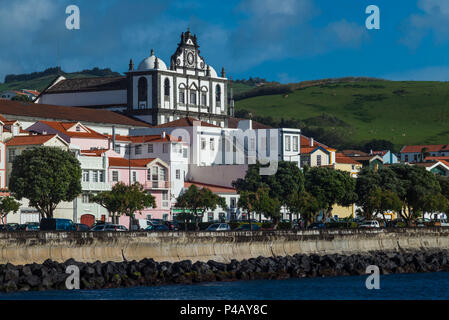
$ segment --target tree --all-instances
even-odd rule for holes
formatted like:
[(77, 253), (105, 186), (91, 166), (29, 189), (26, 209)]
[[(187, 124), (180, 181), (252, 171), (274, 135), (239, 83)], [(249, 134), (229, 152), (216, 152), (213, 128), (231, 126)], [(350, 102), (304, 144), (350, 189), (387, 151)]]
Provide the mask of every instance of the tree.
[(300, 214), (303, 219), (305, 223), (306, 228), (310, 223), (314, 221), (320, 209), (320, 205), (317, 199), (308, 192), (303, 192), (301, 193), (293, 194), (290, 200), (290, 206), (296, 213)]
[(197, 218), (204, 216), (205, 210), (215, 210), (219, 206), (225, 210), (227, 209), (225, 199), (215, 194), (208, 188), (203, 188), (199, 189), (196, 185), (191, 185), (186, 191), (177, 198), (177, 202), (176, 207), (182, 208), (188, 211), (195, 216), (195, 221), (196, 231), (199, 231), (199, 219)]
[(33, 101), (28, 97), (30, 96), (20, 94), (15, 96), (10, 100), (14, 101), (18, 101), (29, 102)]
[(54, 211), (59, 203), (63, 201), (73, 201), (81, 192), (81, 168), (79, 162), (72, 153), (53, 147), (39, 147), (23, 151), (22, 154), (17, 156), (14, 161), (10, 179), (10, 189), (14, 197), (19, 200), (23, 198), (27, 198), (32, 206), (38, 210), (42, 217), (53, 218)]
[(12, 197), (7, 196), (9, 197), (3, 197), (0, 201), (0, 215), (1, 223), (4, 224), (5, 222), (4, 218), (5, 219), (8, 214), (12, 212), (16, 213), (19, 209), (21, 204), (18, 202)]
[(436, 194), (426, 195), (422, 202), (423, 205), (422, 212), (428, 212), (432, 213), (436, 212), (449, 214), (449, 200), (444, 196), (440, 193)]
[(400, 212), (401, 216), (409, 226), (418, 216), (426, 210), (426, 203), (429, 196), (441, 193), (441, 188), (436, 176), (432, 173), (426, 170), (424, 167), (411, 165), (395, 164), (390, 167), (400, 181), (401, 187), (404, 190), (402, 194), (398, 194), (403, 204), (403, 208)]
[(369, 212), (365, 212), (365, 217), (368, 221), (373, 218), (373, 214), (376, 213), (382, 215), (384, 222), (387, 223), (387, 220), (385, 216), (385, 212), (394, 211), (399, 212), (402, 207), (402, 203), (399, 197), (395, 192), (388, 190), (383, 190), (379, 187), (376, 187), (370, 192), (366, 200), (367, 205), (373, 210)]
[(421, 162), (424, 162), (424, 159), (429, 156), (430, 156), (429, 150), (428, 147), (423, 147), (420, 152), (421, 160)]
[(318, 202), (321, 209), (323, 209), (325, 217), (331, 217), (333, 206), (336, 204), (343, 206), (348, 206), (354, 203), (357, 199), (357, 195), (355, 192), (355, 188), (356, 180), (350, 176), (348, 172), (341, 171), (326, 167), (315, 167), (308, 169), (305, 175), (305, 188)]
[(131, 185), (126, 185), (120, 182), (114, 186), (115, 188), (118, 184), (118, 190), (123, 190), (123, 193), (119, 197), (120, 201), (120, 205), (119, 212), (129, 217), (130, 217), (129, 226), (129, 230), (132, 230), (132, 225), (134, 218), (136, 212), (143, 210), (146, 208), (155, 208), (156, 206), (155, 199), (152, 195), (147, 193), (142, 185), (137, 182)]
[(111, 191), (106, 191), (99, 193), (91, 198), (91, 201), (96, 203), (104, 207), (109, 213), (111, 217), (113, 223), (118, 223), (118, 215), (122, 213), (120, 211), (123, 206), (122, 203), (123, 195), (126, 189), (126, 185), (122, 183), (118, 183), (113, 186)]
[(387, 140), (379, 139), (372, 139), (364, 144), (363, 148), (363, 152), (364, 151), (368, 153), (372, 150), (374, 151), (389, 150), (392, 152), (394, 151), (394, 144), (391, 142)]
[(289, 199), (292, 193), (300, 192), (304, 190), (304, 176), (296, 163), (285, 161), (279, 161), (276, 173), (273, 175), (260, 175), (259, 170), (261, 166), (260, 163), (249, 165), (245, 178), (234, 181), (233, 185), (237, 190), (240, 195), (242, 191), (248, 191), (256, 193), (259, 189), (267, 189), (270, 197), (278, 199), (281, 205), (289, 209)]
[(256, 204), (257, 200), (255, 192), (249, 191), (241, 191), (239, 194), (239, 199), (237, 204), (239, 208), (240, 208), (245, 211), (247, 215), (247, 219), (250, 225), (250, 231), (252, 231), (251, 214), (251, 213), (255, 211)]
[(281, 203), (278, 198), (274, 198), (269, 195), (269, 191), (265, 188), (262, 188), (257, 191), (255, 195), (256, 199), (255, 206), (255, 211), (261, 215), (263, 215), (268, 218), (270, 218), (273, 222), (273, 228), (276, 229), (279, 224), (281, 215), (280, 211), (281, 207)]

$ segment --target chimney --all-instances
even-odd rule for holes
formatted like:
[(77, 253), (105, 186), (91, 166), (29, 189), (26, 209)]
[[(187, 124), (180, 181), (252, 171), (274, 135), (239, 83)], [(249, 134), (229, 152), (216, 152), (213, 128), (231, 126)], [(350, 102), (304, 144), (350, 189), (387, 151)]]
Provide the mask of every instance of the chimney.
[(312, 138), (310, 138), (310, 146), (313, 147), (314, 145), (314, 139)]
[(112, 150), (115, 150), (116, 138), (115, 126), (112, 126)]

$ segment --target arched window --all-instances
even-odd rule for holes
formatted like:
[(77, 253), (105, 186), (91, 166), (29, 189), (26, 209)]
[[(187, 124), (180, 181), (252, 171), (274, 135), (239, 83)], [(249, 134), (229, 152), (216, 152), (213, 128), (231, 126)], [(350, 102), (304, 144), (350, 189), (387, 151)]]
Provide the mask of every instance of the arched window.
[(139, 103), (142, 102), (147, 102), (148, 90), (148, 85), (147, 80), (145, 77), (141, 77), (138, 82), (138, 97)]
[(216, 102), (220, 102), (221, 100), (221, 89), (220, 85), (217, 84), (216, 87)]
[(168, 97), (170, 96), (170, 82), (168, 78), (165, 78), (164, 85), (164, 94), (167, 98)]

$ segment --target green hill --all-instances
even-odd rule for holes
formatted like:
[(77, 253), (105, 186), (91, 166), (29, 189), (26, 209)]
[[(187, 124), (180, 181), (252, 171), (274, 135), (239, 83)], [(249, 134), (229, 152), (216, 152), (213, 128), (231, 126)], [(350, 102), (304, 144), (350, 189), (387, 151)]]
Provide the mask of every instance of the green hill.
[(7, 75), (5, 78), (5, 83), (0, 83), (0, 93), (9, 90), (27, 89), (41, 91), (45, 89), (59, 74), (69, 79), (94, 77), (115, 76), (120, 76), (120, 73), (114, 72), (107, 68), (105, 69), (94, 68), (90, 70), (85, 70), (71, 73), (67, 73), (63, 71), (59, 71), (58, 68), (50, 68), (42, 72), (35, 72), (30, 74), (12, 75)]
[(340, 147), (357, 146), (372, 139), (384, 139), (390, 141), (399, 147), (405, 144), (438, 144), (449, 143), (449, 82), (428, 82), (371, 80), (363, 79), (339, 79), (316, 82), (311, 82), (278, 86), (280, 94), (267, 94), (260, 88), (251, 90), (244, 93), (240, 100), (236, 101), (236, 115), (245, 115), (246, 111), (251, 112), (254, 118), (262, 122), (294, 120), (289, 122), (295, 124), (310, 134), (316, 134), (316, 138), (322, 138), (328, 140), (328, 144)]

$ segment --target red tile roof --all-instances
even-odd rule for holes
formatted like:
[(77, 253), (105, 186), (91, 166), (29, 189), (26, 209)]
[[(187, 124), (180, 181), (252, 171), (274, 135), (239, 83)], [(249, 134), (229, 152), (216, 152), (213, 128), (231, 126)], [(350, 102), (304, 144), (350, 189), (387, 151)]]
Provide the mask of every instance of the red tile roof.
[(81, 154), (85, 156), (100, 156), (104, 153), (110, 150), (104, 149), (95, 149), (93, 150), (81, 150)]
[(343, 153), (336, 153), (336, 158), (335, 162), (338, 164), (349, 164), (360, 165), (362, 164), (358, 162), (352, 158), (344, 155)]
[[(128, 168), (130, 164), (130, 162), (128, 159), (122, 158), (109, 157), (109, 166), (114, 167), (124, 167)], [(144, 168), (148, 165), (147, 164), (155, 160), (155, 158), (150, 158), (146, 159), (132, 159), (131, 162), (131, 167), (140, 167)]]
[[(183, 139), (178, 139), (173, 136), (167, 133), (165, 138), (162, 138), (161, 135), (156, 135), (134, 136), (126, 136), (116, 135), (115, 137), (117, 142), (118, 141), (122, 141), (136, 143), (140, 143), (161, 142), (181, 142), (182, 140)], [(112, 135), (107, 135), (108, 138), (112, 140)]]
[(87, 127), (84, 127), (90, 132), (85, 132), (67, 131), (71, 128), (77, 124), (79, 122), (68, 122), (46, 121), (40, 121), (40, 122), (45, 124), (50, 127), (70, 137), (77, 138), (86, 138), (101, 139), (105, 139), (109, 138), (105, 135), (99, 133)]
[(154, 127), (156, 128), (175, 127), (190, 127), (194, 125), (194, 122), (200, 122), (200, 125), (206, 127), (215, 127), (219, 128), (219, 126), (208, 123), (207, 122), (198, 120), (192, 117), (187, 117), (163, 124)]
[(9, 140), (6, 144), (7, 146), (11, 146), (32, 145), (41, 145), (48, 141), (57, 136), (56, 134), (51, 134), (53, 135), (36, 135), (20, 136), (16, 136)]
[(144, 122), (135, 120), (126, 116), (111, 111), (105, 110), (73, 107), (39, 104), (18, 101), (4, 100), (0, 100), (0, 113), (4, 115), (8, 115), (29, 117), (37, 120), (42, 119), (50, 119), (66, 121), (75, 121), (123, 125), (135, 127), (151, 127), (150, 125)]
[(425, 158), (426, 162), (428, 160), (449, 160), (449, 156), (429, 156)]
[(184, 186), (185, 188), (189, 188), (191, 185), (195, 185), (199, 188), (207, 188), (211, 190), (212, 192), (217, 193), (227, 193), (236, 194), (237, 192), (235, 188), (228, 187), (215, 185), (202, 183), (196, 182), (184, 182)]
[[(311, 148), (310, 144), (311, 142), (311, 138), (309, 138), (303, 135), (302, 134), (300, 138), (301, 152), (303, 148), (307, 147)], [(328, 146), (318, 142), (315, 140), (314, 139), (313, 145), (314, 149), (315, 148), (319, 146), (324, 148), (328, 150), (335, 150), (335, 149), (328, 147)]]
[(449, 151), (449, 144), (441, 144), (439, 145), (420, 145), (408, 146), (404, 146), (400, 152), (403, 153), (420, 153), (425, 148), (427, 148), (427, 152), (432, 152)]
[(100, 77), (69, 79), (62, 80), (52, 87), (43, 92), (43, 94), (74, 92), (98, 91), (115, 90), (127, 90), (127, 82), (126, 77), (121, 76), (119, 77)]

